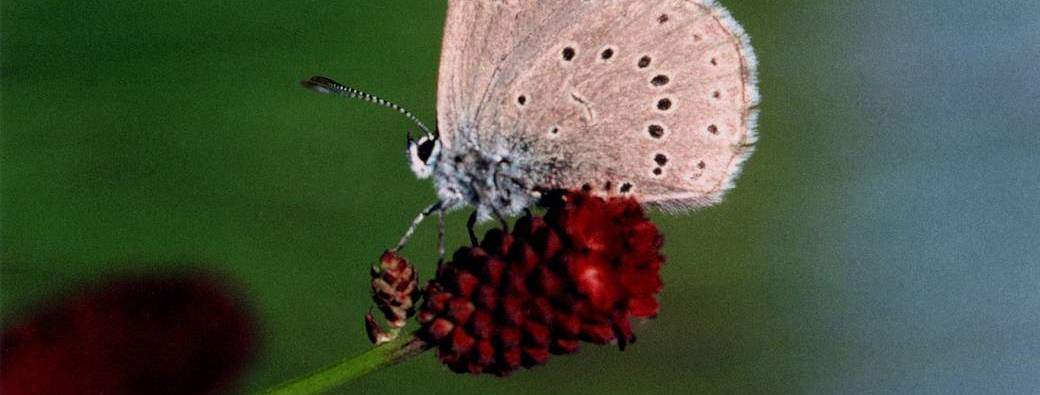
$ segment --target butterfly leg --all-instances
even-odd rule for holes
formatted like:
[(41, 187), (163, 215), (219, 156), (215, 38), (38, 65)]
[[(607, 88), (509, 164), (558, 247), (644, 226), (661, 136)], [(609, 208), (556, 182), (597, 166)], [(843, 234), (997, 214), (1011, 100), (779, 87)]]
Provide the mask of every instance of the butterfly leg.
[[(500, 173), (500, 169), (504, 166), (508, 167), (512, 162), (507, 159), (503, 159), (498, 162), (493, 171), (492, 178), (492, 182), (496, 190), (506, 194), (507, 196), (498, 199), (503, 199), (502, 203), (508, 203), (511, 198), (507, 189), (502, 188), (499, 182)], [(494, 217), (499, 221), (504, 231), (508, 233), (509, 229), (508, 222), (505, 217), (500, 211), (496, 205), (492, 204), (491, 203), (490, 208)]]
[[(476, 234), (475, 227), (478, 221), (479, 216), (478, 214), (479, 210), (474, 210), (469, 217), (467, 221), (467, 227), (468, 235), (470, 239), (471, 245), (476, 246), (479, 244), (478, 238)], [(504, 231), (508, 233), (508, 222), (498, 211), (492, 208), (492, 213), (496, 219), (500, 221)]]
[(443, 203), (439, 201), (428, 207), (418, 214), (406, 231), (393, 251), (399, 251), (403, 249), (412, 237), (420, 224), (429, 216), (438, 211), (442, 211)]
[(508, 233), (509, 231), (509, 224), (506, 218), (500, 213), (498, 209), (494, 208), (492, 208), (492, 212), (494, 216), (500, 223), (504, 232)]
[(445, 221), (446, 211), (442, 206), (441, 208), (437, 210), (438, 218), (438, 261), (437, 268), (439, 272), (445, 256), (446, 251), (445, 248), (445, 237), (446, 231)]
[(474, 229), (478, 219), (478, 211), (474, 210), (471, 214), (467, 221), (467, 227), (468, 235), (470, 239), (471, 245), (475, 246), (479, 243)]

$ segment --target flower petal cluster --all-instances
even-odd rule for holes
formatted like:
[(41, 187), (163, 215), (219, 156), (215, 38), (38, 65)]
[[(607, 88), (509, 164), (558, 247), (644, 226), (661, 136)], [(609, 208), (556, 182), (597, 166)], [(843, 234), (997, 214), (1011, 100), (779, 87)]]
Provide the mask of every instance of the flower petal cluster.
[(655, 225), (646, 217), (640, 205), (632, 199), (605, 199), (574, 191), (550, 203), (545, 217), (528, 215), (519, 219), (511, 233), (504, 229), (491, 229), (477, 246), (460, 248), (425, 289), (425, 300), (417, 315), (421, 327), (418, 333), (421, 338), (437, 347), (439, 358), (455, 372), (506, 374), (520, 368), (544, 364), (551, 354), (567, 354), (577, 351), (581, 341), (597, 344), (617, 343), (621, 349), (635, 340), (630, 319), (656, 317), (658, 310), (657, 293), (663, 288), (659, 270), (665, 259), (660, 253), (663, 240)]

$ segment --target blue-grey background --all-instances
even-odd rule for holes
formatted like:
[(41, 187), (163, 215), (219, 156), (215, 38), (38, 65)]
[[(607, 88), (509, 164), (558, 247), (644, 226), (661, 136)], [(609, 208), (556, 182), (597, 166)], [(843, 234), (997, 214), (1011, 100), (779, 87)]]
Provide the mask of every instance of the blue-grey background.
[[(1040, 78), (1040, 1), (743, 1), (724, 1), (750, 34), (759, 57), (763, 100), (759, 147), (734, 191), (722, 205), (684, 216), (653, 215), (667, 236), (661, 318), (636, 325), (640, 341), (626, 351), (588, 346), (577, 355), (553, 358), (549, 365), (504, 379), (452, 375), (429, 354), (342, 388), (342, 393), (636, 393), (1035, 393), (1040, 391)], [(406, 167), (402, 144), (409, 123), (387, 110), (317, 96), (296, 86), (297, 80), (319, 72), (393, 99), (432, 123), (444, 1), (332, 2), (221, 1), (131, 2), (8, 0), (0, 3), (0, 155), (0, 300), (4, 322), (52, 294), (119, 271), (163, 270), (175, 262), (199, 262), (246, 285), (265, 326), (264, 349), (240, 390), (257, 390), (368, 348), (360, 320), (367, 308), (367, 266), (395, 241), (415, 213), (434, 198), (429, 184), (415, 181)], [(433, 268), (434, 228), (424, 226), (409, 253), (426, 274)], [(450, 217), (450, 246), (463, 244), (465, 212)]]

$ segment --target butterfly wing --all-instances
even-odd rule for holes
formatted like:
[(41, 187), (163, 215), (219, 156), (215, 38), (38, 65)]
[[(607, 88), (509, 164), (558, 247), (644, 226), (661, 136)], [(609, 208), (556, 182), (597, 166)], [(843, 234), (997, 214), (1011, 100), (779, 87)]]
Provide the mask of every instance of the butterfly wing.
[(530, 181), (543, 188), (589, 188), (601, 195), (632, 195), (642, 202), (670, 208), (702, 207), (719, 202), (752, 150), (757, 101), (754, 54), (741, 28), (719, 5), (707, 0), (473, 1), (455, 0), (450, 4), (438, 99), (439, 122), (448, 142), (463, 136), (488, 146), (506, 138), (521, 151), (516, 154), (534, 163)]
[(471, 129), (476, 127), (476, 117), (479, 107), (489, 99), (492, 82), (500, 80), (504, 72), (517, 73), (517, 67), (510, 62), (518, 57), (517, 51), (524, 42), (530, 47), (532, 41), (544, 41), (545, 37), (536, 34), (551, 15), (560, 18), (582, 9), (567, 1), (554, 1), (549, 4), (540, 4), (535, 0), (449, 0), (444, 33), (438, 84), (438, 127), (444, 137), (442, 143), (449, 148), (460, 129)]

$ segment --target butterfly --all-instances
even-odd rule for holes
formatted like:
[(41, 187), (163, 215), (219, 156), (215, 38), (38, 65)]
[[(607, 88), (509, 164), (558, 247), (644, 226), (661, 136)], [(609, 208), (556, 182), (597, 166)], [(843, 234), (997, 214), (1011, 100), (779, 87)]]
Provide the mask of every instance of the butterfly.
[(719, 203), (753, 150), (758, 103), (755, 56), (744, 30), (721, 5), (709, 0), (449, 0), (444, 32), (437, 90), (437, 129), (431, 130), (408, 111), (383, 99), (343, 85), (325, 77), (314, 77), (302, 84), (321, 92), (358, 98), (396, 109), (423, 129), (423, 136), (409, 140), (407, 152), (411, 169), (419, 179), (432, 178), (439, 199), (418, 216), (397, 247), (402, 248), (425, 217), (440, 213), (442, 236), (444, 212), (463, 207), (476, 207), (471, 221), (507, 217), (527, 210), (547, 191), (583, 189), (599, 196), (629, 196), (646, 205), (677, 212)]

